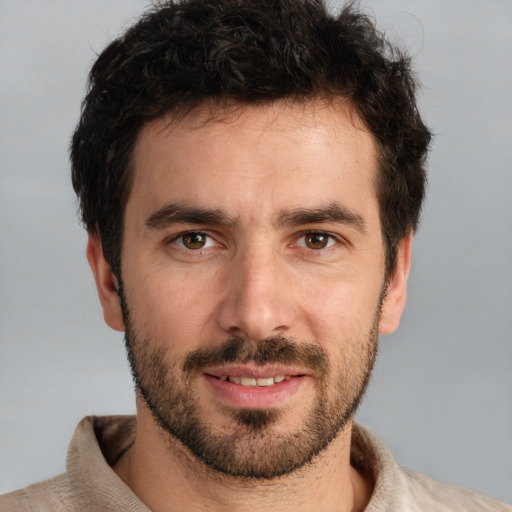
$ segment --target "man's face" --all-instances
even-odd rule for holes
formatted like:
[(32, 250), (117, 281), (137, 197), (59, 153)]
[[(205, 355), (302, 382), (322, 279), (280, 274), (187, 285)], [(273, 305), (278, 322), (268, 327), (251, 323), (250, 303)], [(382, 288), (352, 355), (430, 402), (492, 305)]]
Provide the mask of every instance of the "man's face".
[(272, 106), (248, 107), (209, 121), (207, 109), (198, 109), (178, 123), (162, 119), (145, 126), (139, 137), (133, 154), (134, 182), (125, 212), (121, 290), (124, 318), (114, 306), (104, 306), (106, 321), (117, 329), (124, 323), (131, 362), (140, 395), (160, 426), (209, 466), (231, 475), (270, 478), (303, 466), (326, 447), (349, 422), (365, 388), (373, 364), (379, 330), (388, 332), (398, 313), (383, 299), (385, 262), (375, 185), (377, 160), (374, 140), (347, 107), (315, 103), (300, 105), (281, 103)]

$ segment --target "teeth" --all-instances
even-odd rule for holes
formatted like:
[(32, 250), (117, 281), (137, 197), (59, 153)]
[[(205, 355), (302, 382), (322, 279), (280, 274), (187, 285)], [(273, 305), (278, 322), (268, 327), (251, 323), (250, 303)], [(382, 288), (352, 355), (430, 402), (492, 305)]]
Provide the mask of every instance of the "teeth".
[(267, 387), (291, 379), (291, 376), (277, 375), (279, 376), (264, 378), (257, 378), (233, 376), (221, 376), (220, 379), (222, 381), (226, 381), (244, 386), (253, 387)]
[(274, 378), (270, 377), (271, 378), (260, 378), (256, 379), (256, 382), (257, 386), (264, 387), (270, 386), (274, 384)]
[(240, 384), (243, 386), (255, 386), (257, 385), (257, 381), (255, 378), (241, 377), (240, 380)]

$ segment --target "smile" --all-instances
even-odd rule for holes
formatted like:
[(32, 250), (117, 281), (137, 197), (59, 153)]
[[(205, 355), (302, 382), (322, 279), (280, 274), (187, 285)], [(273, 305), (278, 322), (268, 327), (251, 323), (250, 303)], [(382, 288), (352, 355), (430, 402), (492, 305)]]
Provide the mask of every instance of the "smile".
[(223, 375), (218, 378), (222, 381), (226, 381), (248, 387), (268, 387), (281, 382), (292, 379), (291, 375), (278, 375), (274, 377), (264, 377), (256, 378), (244, 376), (229, 376)]
[(281, 406), (285, 404), (305, 386), (309, 385), (311, 379), (306, 372), (300, 369), (286, 368), (282, 365), (263, 368), (249, 367), (245, 365), (229, 365), (229, 368), (208, 369), (202, 374), (211, 392), (215, 395), (216, 399), (230, 406), (241, 407), (247, 409), (255, 409)]

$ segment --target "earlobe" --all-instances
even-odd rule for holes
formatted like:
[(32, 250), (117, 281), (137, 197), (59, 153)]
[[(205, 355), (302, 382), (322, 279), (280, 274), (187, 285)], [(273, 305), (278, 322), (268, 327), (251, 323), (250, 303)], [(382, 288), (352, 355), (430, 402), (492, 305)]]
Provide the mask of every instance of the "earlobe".
[(103, 253), (101, 241), (98, 235), (90, 232), (88, 236), (87, 253), (87, 258), (95, 279), (97, 289), (102, 308), (105, 321), (112, 329), (123, 332), (125, 329), (118, 291), (119, 286), (118, 281), (109, 264), (106, 260)]
[(405, 307), (407, 295), (407, 284), (411, 263), (412, 241), (412, 232), (400, 241), (397, 253), (396, 264), (389, 282), (386, 295), (383, 302), (381, 310), (381, 315), (379, 323), (379, 334), (390, 334), (397, 330), (400, 323), (401, 316)]

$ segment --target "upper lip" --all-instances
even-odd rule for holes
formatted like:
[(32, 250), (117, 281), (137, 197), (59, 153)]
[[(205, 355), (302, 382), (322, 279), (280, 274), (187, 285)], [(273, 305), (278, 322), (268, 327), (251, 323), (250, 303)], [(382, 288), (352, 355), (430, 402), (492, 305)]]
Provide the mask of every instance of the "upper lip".
[(271, 364), (262, 366), (241, 364), (229, 364), (216, 367), (203, 369), (204, 374), (219, 378), (223, 376), (236, 376), (254, 378), (268, 378), (278, 376), (298, 376), (309, 375), (311, 372), (300, 368), (287, 366), (280, 364)]

